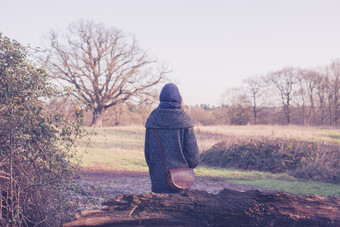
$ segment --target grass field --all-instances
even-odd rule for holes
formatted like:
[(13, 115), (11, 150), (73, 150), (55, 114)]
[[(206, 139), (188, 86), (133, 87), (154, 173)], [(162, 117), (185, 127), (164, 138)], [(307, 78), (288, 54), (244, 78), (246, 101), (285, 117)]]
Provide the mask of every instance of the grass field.
[[(128, 126), (130, 127), (92, 128), (87, 128), (88, 132), (92, 132), (92, 136), (81, 139), (78, 143), (78, 153), (82, 158), (81, 166), (99, 169), (104, 169), (130, 171), (138, 171), (147, 172), (148, 170), (144, 157), (144, 135), (145, 129), (141, 126)], [(200, 152), (230, 136), (260, 136), (280, 138), (292, 138), (311, 141), (324, 141), (325, 143), (340, 144), (340, 130), (311, 127), (283, 126), (211, 126), (203, 127), (201, 126), (196, 128), (196, 133)], [(244, 184), (257, 186), (268, 189), (284, 191), (297, 194), (314, 194), (324, 196), (336, 195), (340, 197), (340, 186), (336, 185), (317, 182), (308, 182), (299, 180), (292, 177), (287, 174), (277, 174), (255, 171), (246, 171), (225, 169), (211, 168), (200, 166), (194, 170), (197, 176), (221, 177), (236, 184)]]
[(142, 127), (116, 127), (112, 128), (87, 129), (94, 135), (85, 138), (80, 141), (78, 146), (79, 154), (82, 158), (81, 166), (102, 169), (136, 171), (148, 171), (148, 169), (144, 157), (144, 131)]
[(197, 135), (203, 134), (202, 140), (198, 141), (206, 150), (211, 144), (210, 140), (215, 142), (220, 142), (224, 138), (232, 136), (241, 137), (239, 136), (254, 137), (266, 137), (275, 138), (292, 139), (290, 138), (306, 141), (318, 142), (322, 141), (326, 143), (335, 144), (340, 144), (340, 130), (331, 128), (321, 127), (284, 126), (272, 125), (253, 125), (249, 126), (200, 126), (196, 127)]

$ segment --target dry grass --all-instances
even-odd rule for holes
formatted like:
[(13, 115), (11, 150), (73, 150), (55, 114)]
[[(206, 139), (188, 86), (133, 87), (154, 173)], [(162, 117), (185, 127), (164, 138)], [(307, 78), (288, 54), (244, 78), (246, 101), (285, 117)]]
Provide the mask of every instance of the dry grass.
[(332, 128), (322, 127), (296, 126), (265, 125), (258, 125), (236, 126), (220, 125), (222, 126), (199, 126), (195, 127), (196, 134), (198, 141), (199, 146), (201, 151), (207, 150), (209, 148), (213, 145), (223, 140), (227, 140), (231, 137), (266, 137), (270, 138), (293, 139), (304, 141), (319, 142), (323, 142), (329, 144), (340, 144), (340, 130)]

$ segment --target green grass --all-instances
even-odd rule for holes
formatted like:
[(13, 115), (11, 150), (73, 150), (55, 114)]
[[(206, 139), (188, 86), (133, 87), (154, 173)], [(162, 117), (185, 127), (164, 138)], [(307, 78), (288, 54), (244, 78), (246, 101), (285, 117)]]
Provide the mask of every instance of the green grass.
[(322, 196), (340, 196), (340, 186), (338, 185), (324, 183), (318, 182), (305, 182), (294, 180), (296, 181), (289, 181), (273, 179), (256, 179), (254, 180), (231, 180), (231, 182), (235, 184), (239, 184), (250, 185), (268, 189), (282, 191), (294, 194), (300, 194), (304, 195), (311, 194)]
[[(123, 130), (119, 128), (100, 128), (93, 131), (93, 135), (89, 138), (84, 138), (78, 142), (78, 153), (82, 158), (81, 166), (102, 169), (133, 171), (148, 171), (148, 169), (144, 157), (144, 133), (127, 130)], [(92, 128), (87, 130), (91, 132)], [(88, 139), (90, 139), (90, 143), (88, 143)]]
[(195, 169), (195, 174), (198, 176), (204, 176), (226, 178), (226, 180), (235, 184), (239, 184), (255, 186), (262, 188), (273, 190), (282, 191), (294, 194), (303, 194), (301, 195), (313, 194), (321, 196), (340, 196), (340, 186), (338, 185), (324, 183), (318, 182), (306, 182), (293, 177), (285, 173), (277, 174), (273, 174), (268, 172), (235, 170), (229, 169), (217, 168), (199, 167)]
[(331, 143), (340, 144), (340, 130), (330, 129), (325, 128), (321, 129), (325, 136), (328, 138)]
[[(91, 137), (90, 143), (88, 143), (88, 138), (82, 138), (78, 143), (78, 153), (82, 158), (81, 166), (99, 169), (134, 171), (147, 172), (148, 170), (144, 157), (144, 127), (115, 127), (113, 128), (100, 128), (93, 131), (94, 133)], [(283, 191), (295, 194), (314, 194), (323, 196), (334, 195), (340, 196), (340, 185), (327, 184), (316, 182), (304, 182), (297, 179), (286, 174), (274, 174), (266, 172), (254, 171), (246, 171), (217, 168), (213, 168), (200, 166), (194, 170), (197, 176), (220, 177), (237, 184), (247, 184), (269, 189)], [(338, 135), (336, 130), (329, 132), (329, 135)], [(92, 128), (86, 129), (91, 132)]]
[(230, 179), (250, 180), (261, 179), (268, 179), (266, 178), (281, 180), (293, 180), (296, 178), (289, 176), (289, 175), (285, 173), (275, 174), (267, 172), (255, 171), (251, 171), (237, 170), (231, 169), (217, 168), (200, 166), (195, 169), (195, 173), (198, 177), (199, 176), (220, 177)]

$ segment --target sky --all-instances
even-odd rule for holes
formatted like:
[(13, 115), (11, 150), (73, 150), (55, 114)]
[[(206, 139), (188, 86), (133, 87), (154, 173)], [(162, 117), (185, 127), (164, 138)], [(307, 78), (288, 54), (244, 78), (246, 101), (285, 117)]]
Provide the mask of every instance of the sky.
[(220, 100), (225, 91), (231, 88), (244, 86), (244, 79), (258, 75), (264, 75), (271, 71), (279, 70), (288, 66), (307, 68), (316, 68), (328, 65), (333, 60), (340, 57), (340, 1), (336, 0), (182, 0), (63, 0), (56, 1), (47, 0), (0, 0), (0, 33), (25, 45), (29, 44), (34, 47), (42, 47), (47, 33), (52, 29), (66, 30), (67, 25), (80, 19), (91, 20), (103, 24), (108, 27), (115, 27), (135, 36), (140, 46), (161, 63), (167, 64), (172, 71), (169, 75), (169, 79), (177, 84), (185, 103), (189, 105), (207, 104), (213, 106), (220, 105)]

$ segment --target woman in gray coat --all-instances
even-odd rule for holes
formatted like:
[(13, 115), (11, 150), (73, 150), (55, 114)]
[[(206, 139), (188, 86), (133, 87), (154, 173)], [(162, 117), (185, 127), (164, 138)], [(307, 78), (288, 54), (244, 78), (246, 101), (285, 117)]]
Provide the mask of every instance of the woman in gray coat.
[(169, 83), (164, 86), (160, 95), (160, 104), (149, 116), (146, 123), (145, 148), (145, 158), (149, 169), (149, 173), (152, 185), (151, 192), (160, 193), (176, 193), (166, 184), (165, 168), (158, 145), (154, 129), (157, 129), (164, 156), (166, 164), (169, 169), (189, 167), (190, 168), (195, 168), (199, 162), (199, 153), (196, 139), (194, 131), (194, 125), (192, 120), (184, 111), (182, 107), (182, 99), (176, 85)]

